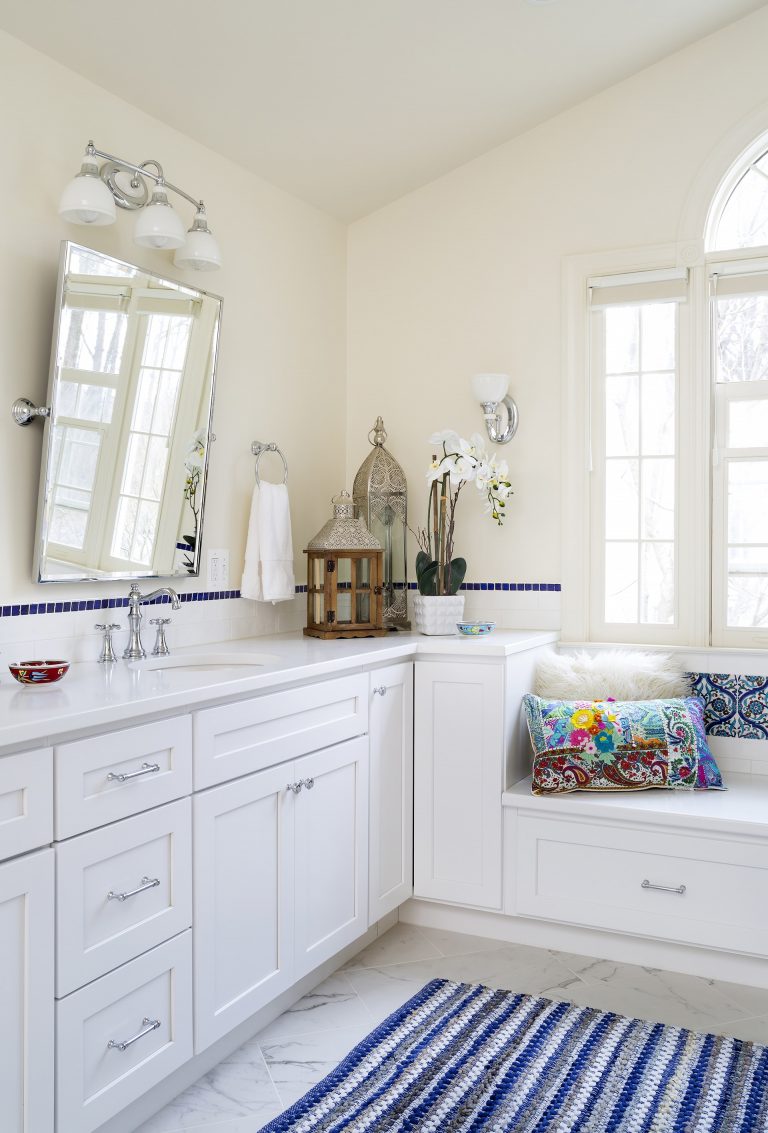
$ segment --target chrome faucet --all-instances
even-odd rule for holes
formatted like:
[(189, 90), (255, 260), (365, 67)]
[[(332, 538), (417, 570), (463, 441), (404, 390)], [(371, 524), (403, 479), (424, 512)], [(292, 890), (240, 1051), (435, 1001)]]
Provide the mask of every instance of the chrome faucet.
[(144, 659), (147, 655), (141, 641), (141, 604), (161, 595), (166, 595), (171, 598), (172, 609), (179, 610), (181, 603), (178, 594), (169, 587), (161, 587), (145, 595), (141, 594), (138, 586), (134, 583), (131, 587), (128, 599), (128, 611), (129, 640), (122, 657), (128, 660)]

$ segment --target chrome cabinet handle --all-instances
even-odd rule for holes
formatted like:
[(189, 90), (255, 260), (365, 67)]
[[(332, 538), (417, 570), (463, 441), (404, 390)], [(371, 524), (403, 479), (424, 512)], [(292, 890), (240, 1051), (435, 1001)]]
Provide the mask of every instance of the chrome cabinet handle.
[(314, 782), (315, 784), (314, 778), (310, 777), (303, 780), (302, 782), (306, 789), (311, 790), (314, 786)]
[(120, 1051), (124, 1051), (137, 1041), (146, 1035), (157, 1029), (162, 1025), (159, 1019), (151, 1019), (145, 1016), (142, 1020), (142, 1030), (128, 1040), (121, 1041), (115, 1040), (108, 1040), (107, 1049), (116, 1049)]
[(387, 686), (380, 686), (374, 687), (372, 691), (374, 695), (379, 694), (377, 695), (385, 696), (387, 692)]
[(107, 781), (116, 781), (122, 783), (140, 776), (148, 774), (156, 773), (160, 771), (160, 765), (155, 763), (151, 764), (144, 762), (140, 770), (130, 773), (118, 773), (110, 772), (107, 776)]
[(299, 794), (301, 790), (303, 785), (303, 781), (297, 781), (299, 782), (291, 783), (287, 784), (286, 790), (290, 791), (297, 795)]
[(127, 899), (137, 894), (160, 885), (160, 879), (156, 878), (152, 879), (146, 876), (141, 878), (141, 884), (135, 890), (120, 893), (110, 890), (107, 895), (107, 900), (117, 900), (122, 903)]
[(655, 884), (651, 883), (648, 879), (644, 879), (641, 884), (641, 888), (648, 890), (650, 889), (655, 890), (674, 893), (680, 895), (684, 895), (686, 891), (686, 886), (683, 884), (677, 887), (673, 887)]

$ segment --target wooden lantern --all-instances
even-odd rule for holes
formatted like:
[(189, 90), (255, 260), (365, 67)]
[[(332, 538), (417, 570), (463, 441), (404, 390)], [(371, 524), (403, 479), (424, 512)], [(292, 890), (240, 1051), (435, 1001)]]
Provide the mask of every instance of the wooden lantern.
[(351, 497), (343, 491), (334, 501), (334, 516), (310, 542), (305, 552), (308, 557), (307, 592), (307, 624), (304, 635), (327, 639), (381, 636), (387, 633), (383, 623), (383, 548), (371, 534), (361, 519), (355, 519)]

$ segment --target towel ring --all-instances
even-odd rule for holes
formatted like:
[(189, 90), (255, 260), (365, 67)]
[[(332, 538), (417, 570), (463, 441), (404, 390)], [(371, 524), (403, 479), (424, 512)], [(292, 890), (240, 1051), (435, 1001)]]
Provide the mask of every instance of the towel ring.
[(287, 461), (281, 450), (275, 442), (267, 443), (257, 442), (252, 442), (251, 449), (252, 454), (256, 456), (255, 477), (256, 483), (260, 485), (259, 470), (259, 462), (261, 455), (265, 452), (273, 452), (280, 456), (284, 467), (284, 475), (283, 484), (287, 484), (288, 470)]

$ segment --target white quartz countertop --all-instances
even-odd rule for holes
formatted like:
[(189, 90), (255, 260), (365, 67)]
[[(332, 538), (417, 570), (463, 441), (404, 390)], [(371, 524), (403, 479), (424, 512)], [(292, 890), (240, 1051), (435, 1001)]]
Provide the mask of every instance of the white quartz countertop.
[(170, 669), (153, 671), (142, 662), (132, 666), (121, 660), (107, 665), (94, 662), (73, 664), (63, 680), (50, 686), (20, 686), (5, 668), (0, 673), (0, 754), (34, 745), (40, 746), (78, 731), (124, 726), (171, 712), (179, 712), (308, 680), (341, 674), (419, 656), (487, 660), (497, 659), (558, 640), (556, 632), (526, 630), (499, 630), (485, 637), (429, 637), (414, 633), (394, 633), (380, 638), (321, 641), (296, 633), (220, 642), (174, 651), (173, 657), (221, 654), (260, 654), (267, 660), (257, 667), (213, 669)]

